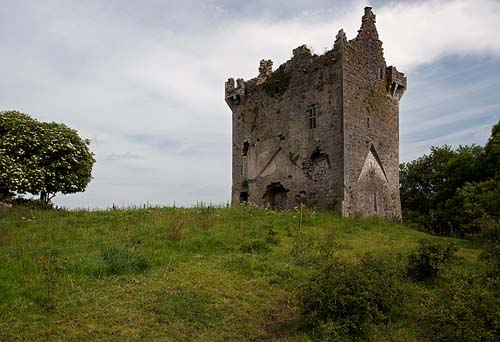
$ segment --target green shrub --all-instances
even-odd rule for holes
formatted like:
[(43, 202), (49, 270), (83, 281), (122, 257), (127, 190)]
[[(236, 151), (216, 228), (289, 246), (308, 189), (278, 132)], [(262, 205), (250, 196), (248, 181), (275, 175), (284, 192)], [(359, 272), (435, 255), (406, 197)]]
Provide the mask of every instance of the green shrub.
[(142, 273), (149, 267), (149, 263), (148, 259), (144, 256), (134, 251), (129, 251), (112, 246), (105, 249), (102, 253), (102, 259), (104, 263), (104, 268), (103, 273), (110, 275), (117, 275), (127, 273)]
[(244, 244), (240, 247), (240, 251), (244, 253), (265, 253), (270, 251), (270, 248), (266, 242), (261, 240), (255, 240), (248, 243)]
[(422, 303), (420, 307), (422, 312), (420, 321), (422, 338), (426, 340), (450, 342), (491, 342), (500, 340), (500, 282), (500, 244), (487, 244), (479, 259), (480, 263), (476, 264), (474, 272), (461, 274), (445, 272), (443, 278), (434, 295)]
[(366, 341), (370, 324), (390, 323), (399, 319), (402, 315), (408, 302), (409, 291), (401, 275), (402, 271), (395, 260), (388, 260), (365, 255), (359, 264), (354, 265), (335, 262), (330, 264), (313, 277), (300, 291), (300, 307), (301, 315), (308, 327), (314, 330), (321, 338), (331, 340), (357, 340)]
[(475, 281), (462, 281), (452, 280), (441, 289), (426, 306), (420, 322), (423, 333), (421, 334), (425, 341), (458, 342), (488, 342), (499, 341), (500, 337), (500, 296), (499, 290), (500, 282), (498, 278), (479, 282)]
[(480, 260), (484, 262), (486, 266), (487, 272), (486, 270), (487, 276), (494, 277), (500, 277), (500, 242), (495, 243), (487, 245), (484, 250), (480, 255)]
[(500, 244), (500, 220), (496, 219), (488, 218), (484, 218), (481, 223), (480, 227), (481, 231), (479, 238), (481, 240), (488, 245)]
[(313, 235), (303, 232), (299, 232), (294, 238), (292, 248), (290, 252), (290, 255), (294, 264), (301, 266), (318, 266), (330, 263), (334, 251), (339, 245), (335, 239), (333, 233), (329, 232), (321, 239), (319, 239)]
[(414, 253), (409, 256), (407, 274), (413, 279), (421, 281), (430, 279), (436, 276), (445, 263), (451, 259), (458, 248), (453, 243), (429, 240), (424, 239), (419, 241), (419, 245)]
[(301, 266), (312, 265), (319, 265), (321, 260), (321, 256), (319, 250), (318, 245), (314, 238), (300, 231), (294, 238), (292, 248), (290, 252), (290, 255), (294, 264)]
[(270, 227), (267, 233), (265, 241), (270, 244), (277, 245), (279, 244), (279, 237), (276, 231), (275, 231), (271, 228)]
[(53, 204), (50, 202), (48, 203), (42, 200), (36, 199), (28, 199), (20, 197), (13, 199), (12, 201), (12, 205), (18, 207), (29, 209), (45, 210), (49, 210), (54, 208)]

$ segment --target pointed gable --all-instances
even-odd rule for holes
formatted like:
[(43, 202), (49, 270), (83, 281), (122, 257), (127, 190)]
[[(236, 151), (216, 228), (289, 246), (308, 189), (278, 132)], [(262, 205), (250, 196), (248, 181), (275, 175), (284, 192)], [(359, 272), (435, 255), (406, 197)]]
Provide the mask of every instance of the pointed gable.
[(368, 181), (374, 178), (379, 178), (385, 182), (389, 182), (387, 176), (383, 166), (373, 145), (372, 145), (368, 153), (359, 176), (357, 182)]

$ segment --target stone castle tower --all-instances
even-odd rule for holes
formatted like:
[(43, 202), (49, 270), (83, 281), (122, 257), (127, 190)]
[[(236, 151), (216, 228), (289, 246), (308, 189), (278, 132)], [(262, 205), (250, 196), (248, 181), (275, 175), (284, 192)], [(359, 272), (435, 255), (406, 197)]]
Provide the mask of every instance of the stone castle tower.
[(233, 135), (232, 204), (247, 202), (279, 208), (293, 208), (302, 200), (309, 206), (332, 210), (344, 216), (356, 215), (392, 217), (401, 217), (399, 186), (399, 102), (406, 88), (406, 77), (393, 66), (387, 67), (375, 23), (375, 16), (370, 7), (366, 7), (358, 37), (348, 41), (343, 30), (339, 31), (333, 49), (320, 56), (311, 53), (306, 46), (296, 48), (291, 59), (273, 71), (271, 60), (261, 60), (258, 77), (247, 81), (230, 79), (225, 84), (225, 99), (232, 111)]

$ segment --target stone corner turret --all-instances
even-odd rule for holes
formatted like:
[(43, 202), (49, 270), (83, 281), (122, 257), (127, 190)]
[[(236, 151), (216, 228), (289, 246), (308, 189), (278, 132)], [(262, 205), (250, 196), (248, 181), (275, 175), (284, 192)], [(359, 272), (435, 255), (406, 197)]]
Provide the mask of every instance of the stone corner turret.
[(392, 66), (387, 67), (388, 86), (390, 93), (392, 97), (397, 99), (401, 99), (407, 87), (407, 79), (404, 73), (398, 71), (396, 67)]
[(245, 95), (246, 83), (241, 77), (236, 80), (236, 85), (234, 78), (229, 78), (225, 84), (225, 98), (226, 102), (230, 108), (234, 111), (235, 107), (239, 105)]

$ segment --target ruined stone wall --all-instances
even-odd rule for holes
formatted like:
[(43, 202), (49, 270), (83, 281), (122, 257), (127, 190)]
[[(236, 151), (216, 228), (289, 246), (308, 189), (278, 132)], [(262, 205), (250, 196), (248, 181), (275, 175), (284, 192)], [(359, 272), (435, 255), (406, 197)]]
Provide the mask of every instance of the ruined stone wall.
[[(399, 94), (394, 94), (391, 90), (392, 72), (395, 68), (387, 68), (383, 55), (382, 43), (379, 39), (375, 25), (375, 16), (368, 7), (362, 20), (362, 25), (356, 38), (346, 43), (344, 51), (344, 99), (345, 165), (345, 192), (344, 215), (378, 215), (388, 217), (401, 217), (399, 192)], [(404, 75), (397, 73), (401, 77), (399, 90), (403, 91), (406, 84)]]
[[(341, 107), (341, 70), (338, 51), (334, 49), (321, 56), (314, 55), (303, 45), (294, 50), (292, 58), (274, 72), (270, 72), (270, 61), (261, 61), (259, 77), (240, 84), (244, 91), (231, 87), (232, 79), (226, 87), (226, 100), (233, 111), (233, 177), (232, 204), (248, 199), (252, 203), (264, 205), (268, 202), (273, 206), (290, 208), (298, 205), (298, 198), (302, 195), (310, 205), (339, 210), (343, 195), (342, 186), (342, 159), (343, 153)], [(281, 194), (273, 196), (279, 199), (278, 203), (271, 203), (269, 192), (286, 192), (286, 201)], [(316, 127), (311, 127), (313, 119)]]

